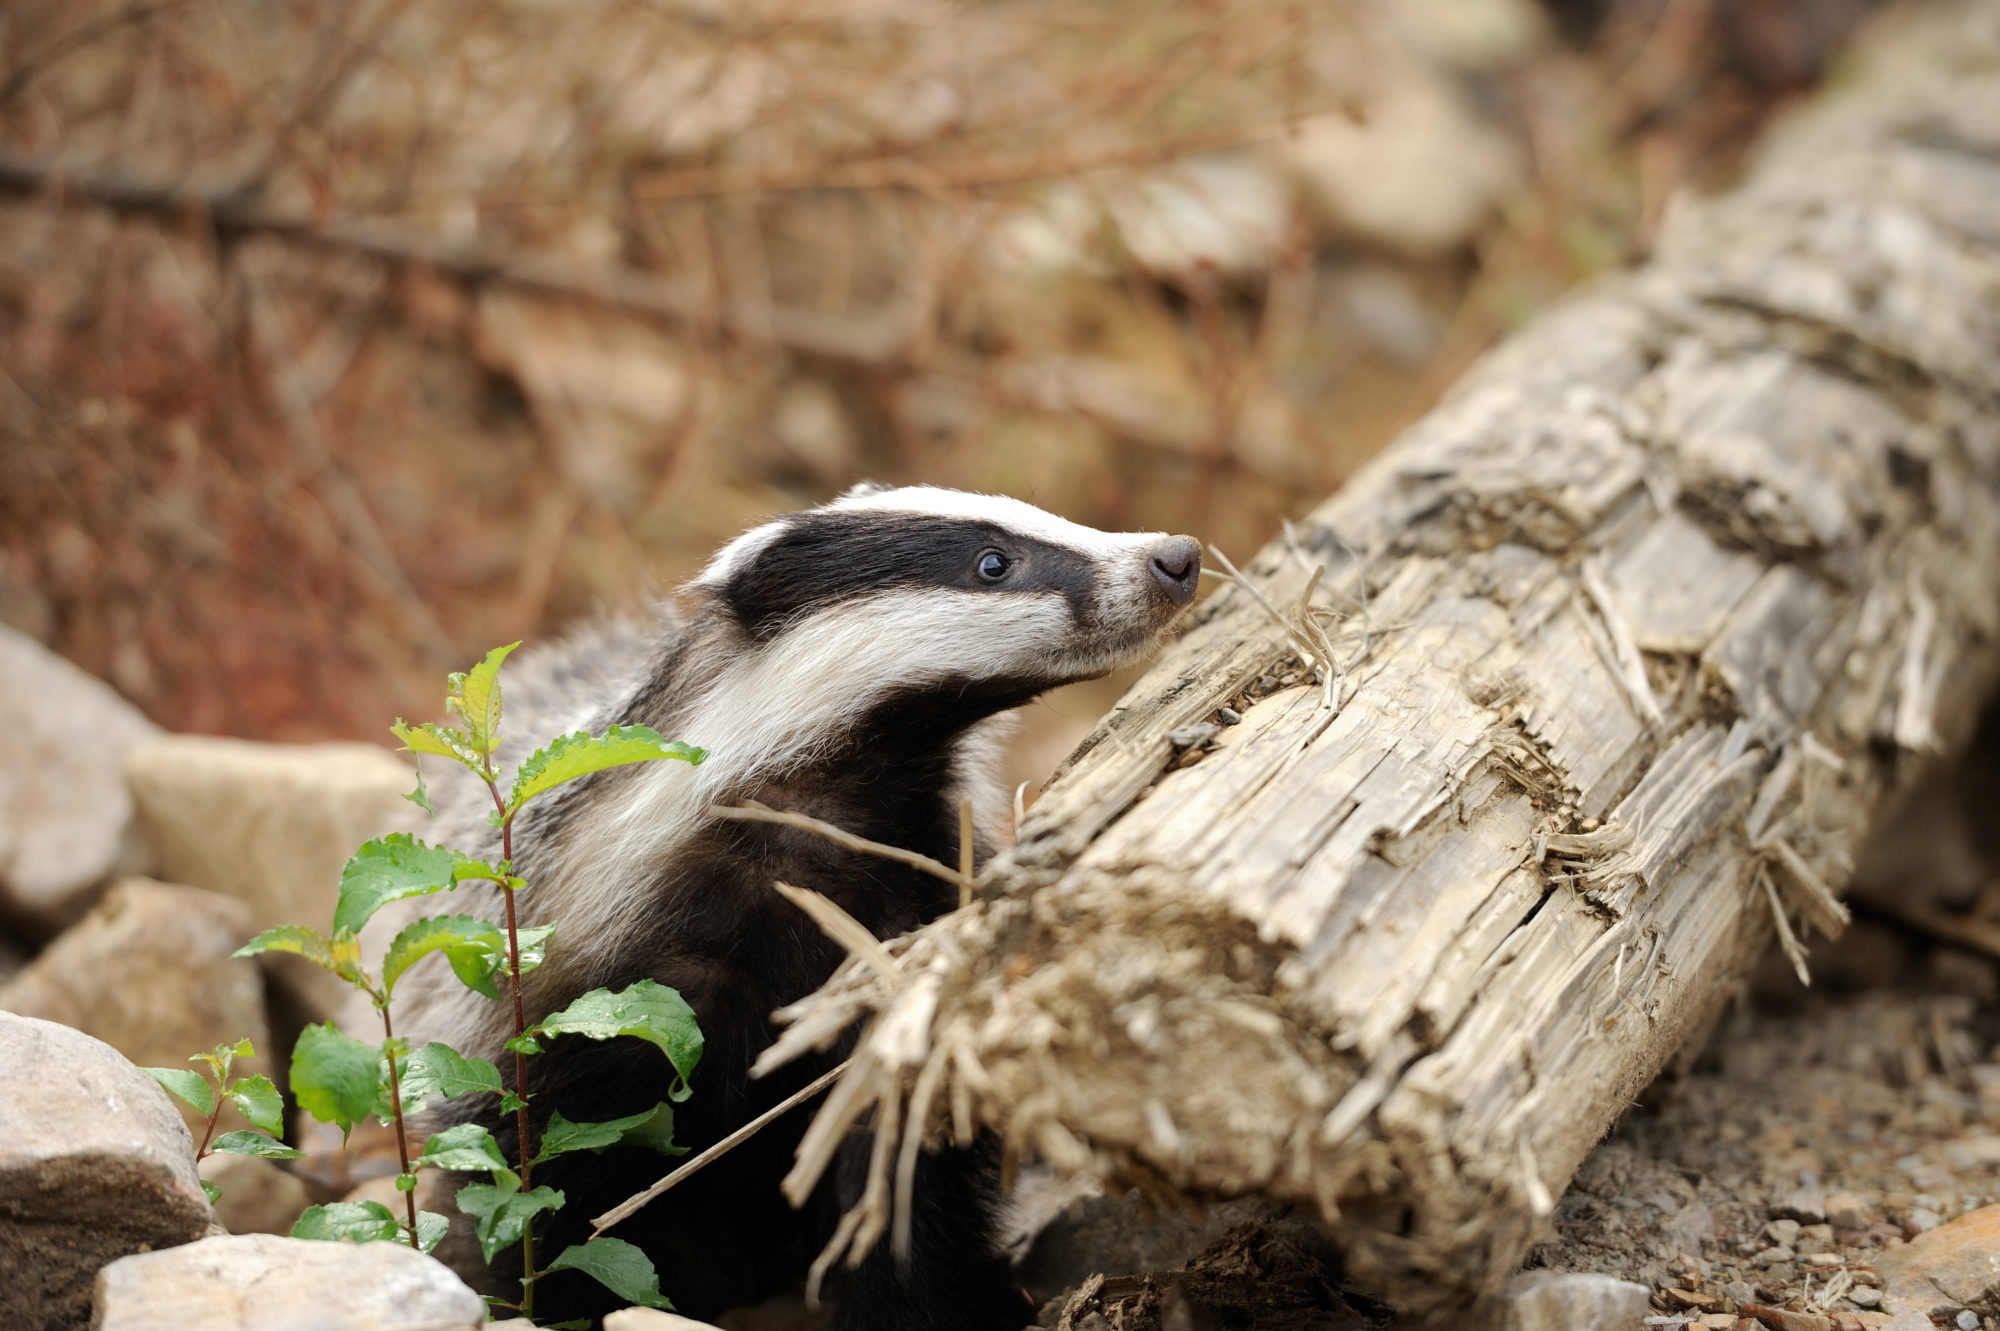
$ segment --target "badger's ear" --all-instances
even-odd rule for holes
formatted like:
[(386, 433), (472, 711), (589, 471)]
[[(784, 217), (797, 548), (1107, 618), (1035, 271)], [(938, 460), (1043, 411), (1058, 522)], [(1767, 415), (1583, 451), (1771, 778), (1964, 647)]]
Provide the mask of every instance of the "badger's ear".
[(854, 485), (840, 495), (839, 499), (849, 499), (862, 498), (895, 490), (895, 486), (868, 480), (864, 480)]

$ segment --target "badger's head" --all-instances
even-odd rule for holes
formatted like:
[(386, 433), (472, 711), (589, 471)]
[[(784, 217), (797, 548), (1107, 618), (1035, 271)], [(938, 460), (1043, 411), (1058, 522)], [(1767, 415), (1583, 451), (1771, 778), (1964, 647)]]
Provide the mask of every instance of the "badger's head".
[(693, 585), (717, 604), (773, 672), (804, 688), (863, 707), (917, 696), (956, 699), (972, 715), (1008, 708), (1058, 685), (1097, 676), (1146, 652), (1193, 599), (1200, 565), (1199, 544), (1188, 536), (1105, 533), (1061, 519), (1019, 500), (935, 488), (861, 486), (822, 507), (781, 517), (742, 536), (721, 551)]

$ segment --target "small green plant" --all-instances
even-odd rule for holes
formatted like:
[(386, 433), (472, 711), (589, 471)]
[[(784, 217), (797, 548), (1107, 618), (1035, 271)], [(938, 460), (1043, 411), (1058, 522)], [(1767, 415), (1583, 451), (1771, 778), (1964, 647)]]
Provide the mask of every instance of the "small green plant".
[[(141, 1068), (161, 1086), (205, 1115), (205, 1130), (196, 1152), (196, 1162), (213, 1154), (231, 1154), (275, 1158), (295, 1158), (302, 1153), (275, 1139), (282, 1131), (282, 1099), (275, 1085), (263, 1073), (232, 1079), (234, 1060), (255, 1056), (252, 1041), (245, 1039), (190, 1057), (189, 1062), (207, 1064), (207, 1074), (195, 1070), (151, 1067)], [(222, 1108), (232, 1104), (244, 1119), (261, 1131), (240, 1130), (214, 1135)], [(201, 1185), (211, 1205), (220, 1197), (220, 1189), (204, 1180)]]
[[(456, 1195), (457, 1207), (472, 1219), (486, 1259), (517, 1241), (522, 1253), (521, 1300), (493, 1304), (532, 1319), (535, 1283), (555, 1270), (582, 1270), (633, 1303), (668, 1308), (649, 1258), (626, 1241), (601, 1236), (568, 1248), (545, 1266), (535, 1263), (534, 1221), (565, 1204), (562, 1192), (532, 1183), (534, 1168), (564, 1153), (630, 1143), (677, 1155), (670, 1102), (632, 1116), (600, 1122), (572, 1122), (553, 1112), (538, 1144), (531, 1135), (527, 1062), (556, 1037), (638, 1037), (660, 1049), (676, 1073), (669, 1101), (685, 1100), (703, 1045), (694, 1015), (676, 991), (645, 979), (619, 991), (593, 990), (531, 1026), (526, 1021), (521, 982), (545, 957), (555, 929), (519, 926), (515, 897), (529, 885), (512, 871), (514, 822), (527, 802), (574, 779), (615, 766), (667, 759), (699, 764), (704, 752), (637, 725), (559, 737), (521, 762), (505, 795), (495, 758), (501, 715), (500, 665), (518, 643), (495, 649), (469, 671), (450, 676), (447, 706), (463, 727), (398, 722), (391, 728), (409, 752), (457, 761), (485, 786), (494, 804), (488, 820), (501, 834), (498, 863), (398, 833), (364, 843), (343, 869), (331, 936), (296, 924), (266, 931), (237, 953), (288, 952), (307, 957), (366, 995), (382, 1022), (382, 1042), (359, 1041), (330, 1024), (307, 1027), (295, 1047), (289, 1075), (300, 1108), (346, 1132), (371, 1114), (396, 1129), (404, 1216), (373, 1200), (311, 1207), (291, 1232), (301, 1238), (404, 1241), (426, 1252), (444, 1237), (446, 1218), (416, 1209), (417, 1171), (427, 1168), (486, 1173), (490, 1182), (465, 1184)], [(434, 1042), (413, 1049), (393, 1031), (392, 1006), (397, 984), (418, 961), (441, 953), (458, 981), (489, 999), (511, 1003), (515, 1067), (511, 1090), (494, 1064)], [(449, 890), (468, 882), (492, 882), (504, 895), (504, 927), (470, 914), (421, 918), (399, 931), (383, 956), (379, 977), (363, 969), (357, 933), (379, 909), (398, 900)], [(480, 1094), (499, 1095), (501, 1111), (516, 1115), (518, 1159), (510, 1162), (485, 1126), (464, 1123), (433, 1135), (414, 1156), (408, 1147), (407, 1116), (428, 1101)], [(432, 813), (419, 765), (412, 801)]]

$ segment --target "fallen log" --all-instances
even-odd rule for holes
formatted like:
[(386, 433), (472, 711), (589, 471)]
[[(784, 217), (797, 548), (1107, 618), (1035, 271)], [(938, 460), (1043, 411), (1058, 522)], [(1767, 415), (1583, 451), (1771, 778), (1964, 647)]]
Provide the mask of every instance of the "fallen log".
[(1437, 1310), (1496, 1287), (1525, 1254), (1582, 1157), (1689, 1036), (1702, 1030), (1776, 931), (1805, 975), (1804, 927), (1837, 932), (1856, 845), (1922, 752), (1961, 739), (1995, 676), (2000, 610), (2000, 8), (1988, 2), (1896, 11), (1864, 41), (1862, 75), (1779, 132), (1744, 185), (1721, 199), (1676, 208), (1652, 263), (1548, 312), (1473, 370), (1442, 405), (1234, 578), (1068, 762), (964, 909), (845, 968), (793, 1010), (773, 1063), (865, 1019), (870, 1027), (803, 1144), (791, 1187), (808, 1188), (849, 1128), (874, 1114), (875, 1172), (837, 1242), (850, 1254), (900, 1232), (918, 1146), (991, 1126), (1019, 1157), (1175, 1198), (1261, 1194), (1318, 1208), (1358, 1277), (1409, 1311)]

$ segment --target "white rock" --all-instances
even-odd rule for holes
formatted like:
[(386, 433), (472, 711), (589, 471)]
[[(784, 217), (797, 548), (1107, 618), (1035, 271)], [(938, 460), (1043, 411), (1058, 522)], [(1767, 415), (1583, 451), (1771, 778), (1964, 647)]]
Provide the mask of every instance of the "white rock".
[(92, 1279), (104, 1264), (131, 1253), (189, 1242), (208, 1230), (213, 1218), (195, 1175), (193, 1139), (164, 1091), (106, 1044), (65, 1026), (0, 1011), (0, 1167), (0, 1262), (10, 1326), (83, 1326), (88, 1319)]
[[(329, 930), (342, 866), (362, 842), (393, 830), (417, 830), (423, 816), (401, 796), (415, 785), (410, 766), (384, 749), (360, 743), (287, 745), (197, 736), (172, 736), (132, 754), (126, 770), (142, 823), (157, 853), (163, 878), (236, 897), (248, 904), (254, 930), (294, 923)], [(317, 1019), (339, 1013), (349, 991), (343, 984), (301, 959), (279, 955), (270, 969)]]
[(128, 1257), (104, 1267), (96, 1279), (92, 1331), (273, 1331), (474, 1331), (486, 1320), (481, 1298), (441, 1264), (399, 1243), (318, 1242), (258, 1234), (215, 1237), (169, 1250)]
[(1597, 1274), (1567, 1274), (1533, 1273), (1518, 1278), (1502, 1299), (1503, 1311), (1498, 1323), (1508, 1331), (1638, 1331), (1649, 1311), (1649, 1291), (1645, 1286)]
[(1110, 211), (1128, 251), (1151, 272), (1185, 276), (1205, 269), (1231, 274), (1259, 273), (1272, 266), (1285, 241), (1292, 217), (1291, 191), (1283, 177), (1262, 162), (1248, 157), (1215, 156), (1190, 159), (1150, 173), (1109, 195)]
[(1410, 63), (1390, 77), (1371, 80), (1372, 90), (1364, 95), (1365, 117), (1334, 113), (1307, 118), (1275, 146), (1279, 159), (1287, 164), (1327, 225), (1387, 249), (1421, 257), (1443, 256), (1470, 241), (1504, 195), (1522, 178), (1522, 155), (1511, 138), (1478, 118), (1449, 79)]
[(156, 739), (161, 732), (112, 689), (23, 634), (0, 625), (0, 734), (8, 737), (7, 752), (0, 759), (0, 908), (34, 931), (53, 932), (82, 915), (108, 876), (146, 868), (144, 846), (135, 833), (131, 800), (123, 779), (123, 766), (130, 752)]
[[(238, 1065), (242, 1074), (272, 1071), (263, 980), (254, 962), (230, 957), (252, 934), (248, 906), (222, 894), (135, 878), (120, 880), (89, 914), (53, 942), (0, 990), (0, 1009), (73, 1027), (101, 1040), (139, 1066), (186, 1067), (189, 1056), (247, 1037), (258, 1049), (258, 1058)], [(176, 1099), (192, 1131), (199, 1133), (205, 1117)], [(219, 1132), (248, 1127), (231, 1109), (225, 1109)]]
[(603, 1331), (718, 1331), (712, 1324), (694, 1320), (661, 1310), (641, 1307), (631, 1307), (608, 1314), (603, 1320)]

